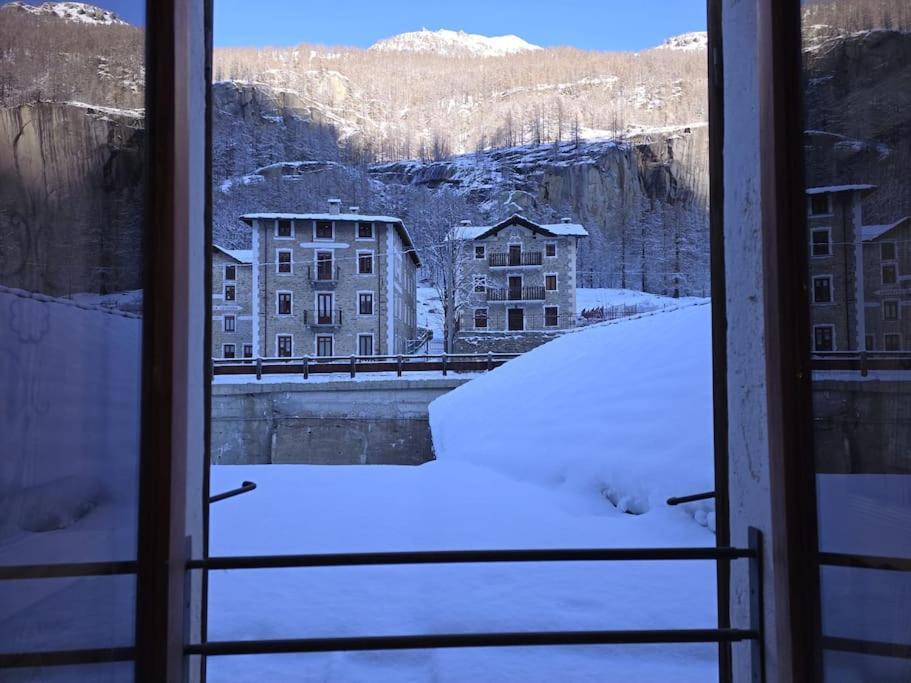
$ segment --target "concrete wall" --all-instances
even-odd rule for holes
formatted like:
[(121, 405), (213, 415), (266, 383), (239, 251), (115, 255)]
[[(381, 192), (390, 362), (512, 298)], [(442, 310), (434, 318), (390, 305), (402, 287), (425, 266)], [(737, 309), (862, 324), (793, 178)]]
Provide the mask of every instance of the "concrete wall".
[(525, 353), (560, 336), (565, 332), (553, 331), (555, 332), (530, 331), (522, 333), (508, 332), (491, 332), (485, 333), (469, 331), (457, 333), (453, 345), (453, 353)]
[(262, 464), (277, 463), (326, 464), (419, 464), (433, 459), (428, 414), (429, 402), (470, 380), (456, 377), (417, 380), (339, 381), (313, 383), (237, 384), (217, 384), (212, 387), (212, 463), (217, 464)]

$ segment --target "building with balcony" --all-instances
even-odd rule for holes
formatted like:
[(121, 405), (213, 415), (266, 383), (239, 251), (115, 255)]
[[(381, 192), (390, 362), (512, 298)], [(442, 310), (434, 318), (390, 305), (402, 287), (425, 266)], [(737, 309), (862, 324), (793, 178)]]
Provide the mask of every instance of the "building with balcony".
[(252, 228), (251, 318), (252, 357), (365, 356), (406, 353), (417, 331), (416, 273), (420, 263), (410, 236), (400, 218), (361, 214), (356, 206), (342, 214), (339, 200), (332, 199), (327, 213), (249, 213), (240, 218)]
[(518, 215), (491, 226), (459, 225), (450, 233), (451, 239), (460, 240), (464, 244), (463, 261), (467, 281), (459, 294), (465, 299), (460, 306), (456, 350), (482, 350), (507, 351), (526, 350), (552, 338), (554, 334), (574, 326), (576, 318), (576, 265), (578, 240), (588, 235), (586, 229), (567, 218), (556, 224), (540, 224)]
[(907, 217), (883, 225), (863, 225), (863, 201), (877, 189), (874, 185), (856, 184), (807, 189), (808, 235), (812, 341), (813, 352), (820, 353), (855, 351), (884, 351), (895, 352), (911, 350), (911, 218)]

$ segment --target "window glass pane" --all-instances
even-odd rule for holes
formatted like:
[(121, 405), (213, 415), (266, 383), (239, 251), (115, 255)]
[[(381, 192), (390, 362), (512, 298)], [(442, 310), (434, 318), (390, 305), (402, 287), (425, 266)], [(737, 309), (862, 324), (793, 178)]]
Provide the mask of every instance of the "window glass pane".
[(131, 683), (134, 679), (133, 663), (128, 662), (110, 663), (73, 666), (59, 666), (39, 668), (12, 669), (3, 672), (2, 680), (6, 683)]
[[(807, 227), (813, 247), (808, 265), (813, 284), (808, 304), (816, 351), (836, 352), (813, 356), (813, 414), (817, 499), (823, 636), (850, 639), (852, 652), (839, 651), (841, 641), (823, 641), (826, 681), (911, 681), (909, 660), (861, 654), (874, 642), (885, 644), (875, 651), (883, 656), (911, 646), (911, 572), (888, 569), (891, 559), (911, 558), (911, 378), (911, 354), (902, 351), (902, 342), (911, 331), (911, 316), (906, 315), (911, 293), (901, 286), (901, 277), (911, 266), (911, 201), (906, 167), (911, 157), (911, 113), (895, 80), (907, 78), (911, 39), (911, 7), (895, 0), (822, 0), (802, 3), (805, 99), (804, 142), (808, 202)], [(829, 276), (830, 298), (826, 298), (818, 277)], [(830, 247), (821, 243), (831, 230)]]

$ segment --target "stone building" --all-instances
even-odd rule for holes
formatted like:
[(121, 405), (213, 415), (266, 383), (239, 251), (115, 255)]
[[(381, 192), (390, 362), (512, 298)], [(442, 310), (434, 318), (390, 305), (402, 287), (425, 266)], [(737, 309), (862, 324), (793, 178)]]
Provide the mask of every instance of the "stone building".
[(515, 215), (492, 226), (459, 225), (450, 234), (450, 238), (464, 241), (464, 271), (468, 280), (460, 295), (468, 300), (460, 307), (460, 316), (454, 350), (458, 352), (477, 351), (524, 351), (552, 338), (560, 331), (574, 326), (576, 319), (576, 264), (578, 239), (588, 235), (585, 228), (566, 219), (556, 224), (538, 224), (519, 215)]
[(356, 206), (341, 214), (339, 200), (330, 200), (328, 213), (250, 213), (240, 218), (252, 227), (251, 310), (252, 314), (251, 349), (253, 357), (364, 356), (407, 353), (417, 336), (417, 272), (420, 262), (411, 239), (401, 219), (395, 217), (362, 215)]
[(886, 225), (863, 225), (862, 203), (865, 197), (876, 190), (876, 186), (858, 184), (807, 189), (812, 340), (813, 350), (822, 353), (836, 351), (911, 351), (911, 220), (907, 217)]
[(252, 251), (228, 249), (213, 244), (212, 265), (212, 333), (213, 358), (253, 358), (252, 332), (253, 328), (252, 307)]

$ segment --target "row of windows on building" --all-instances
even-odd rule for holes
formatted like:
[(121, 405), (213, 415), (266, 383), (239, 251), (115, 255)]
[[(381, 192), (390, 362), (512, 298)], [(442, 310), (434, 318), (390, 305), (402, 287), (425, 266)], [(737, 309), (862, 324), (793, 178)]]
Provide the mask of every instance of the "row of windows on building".
[[(488, 276), (485, 274), (477, 274), (473, 276), (473, 290), (477, 293), (483, 293), (487, 291), (488, 285)], [(547, 273), (544, 279), (544, 287), (545, 291), (558, 291), (558, 274), (554, 273)]]
[[(554, 241), (548, 241), (544, 243), (544, 258), (556, 258), (557, 254), (557, 243)], [(477, 260), (485, 260), (487, 257), (486, 245), (476, 245), (474, 248), (474, 258)], [(521, 254), (521, 245), (517, 244), (507, 246), (511, 253), (517, 253)]]
[[(313, 232), (312, 236), (314, 240), (331, 241), (335, 240), (335, 226), (332, 220), (318, 220), (313, 222)], [(278, 239), (293, 239), (297, 238), (295, 221), (288, 219), (278, 219), (274, 225), (274, 237)], [(373, 222), (367, 221), (358, 222), (356, 240), (375, 240), (375, 227)]]
[[(559, 306), (545, 306), (543, 309), (543, 323), (544, 327), (559, 327)], [(490, 319), (489, 309), (483, 307), (474, 309), (473, 313), (474, 329), (487, 329), (489, 325)]]
[[(835, 351), (835, 326), (831, 324), (819, 324), (813, 326), (813, 337), (814, 351), (823, 353)], [(898, 352), (902, 350), (902, 335), (899, 333), (885, 333), (882, 338), (882, 350), (889, 352)], [(876, 347), (876, 339), (875, 335), (869, 334), (865, 336), (865, 350), (872, 351), (878, 350)]]
[[(314, 349), (316, 357), (331, 357), (334, 353), (334, 335), (316, 335), (314, 342)], [(281, 334), (276, 336), (276, 356), (280, 358), (290, 358), (294, 356), (294, 336), (290, 334)], [(358, 356), (373, 356), (375, 347), (373, 334), (367, 333), (358, 334)], [(231, 359), (237, 358), (237, 345), (233, 343), (224, 343), (222, 347), (222, 358)], [(253, 358), (253, 344), (242, 344), (242, 358)]]
[[(831, 234), (832, 230), (828, 227), (821, 227), (811, 229), (811, 242), (810, 246), (811, 256), (816, 257), (824, 257), (831, 256), (833, 244)], [(879, 244), (880, 248), (880, 259), (883, 263), (894, 262), (897, 260), (897, 249), (895, 241), (884, 241)]]

